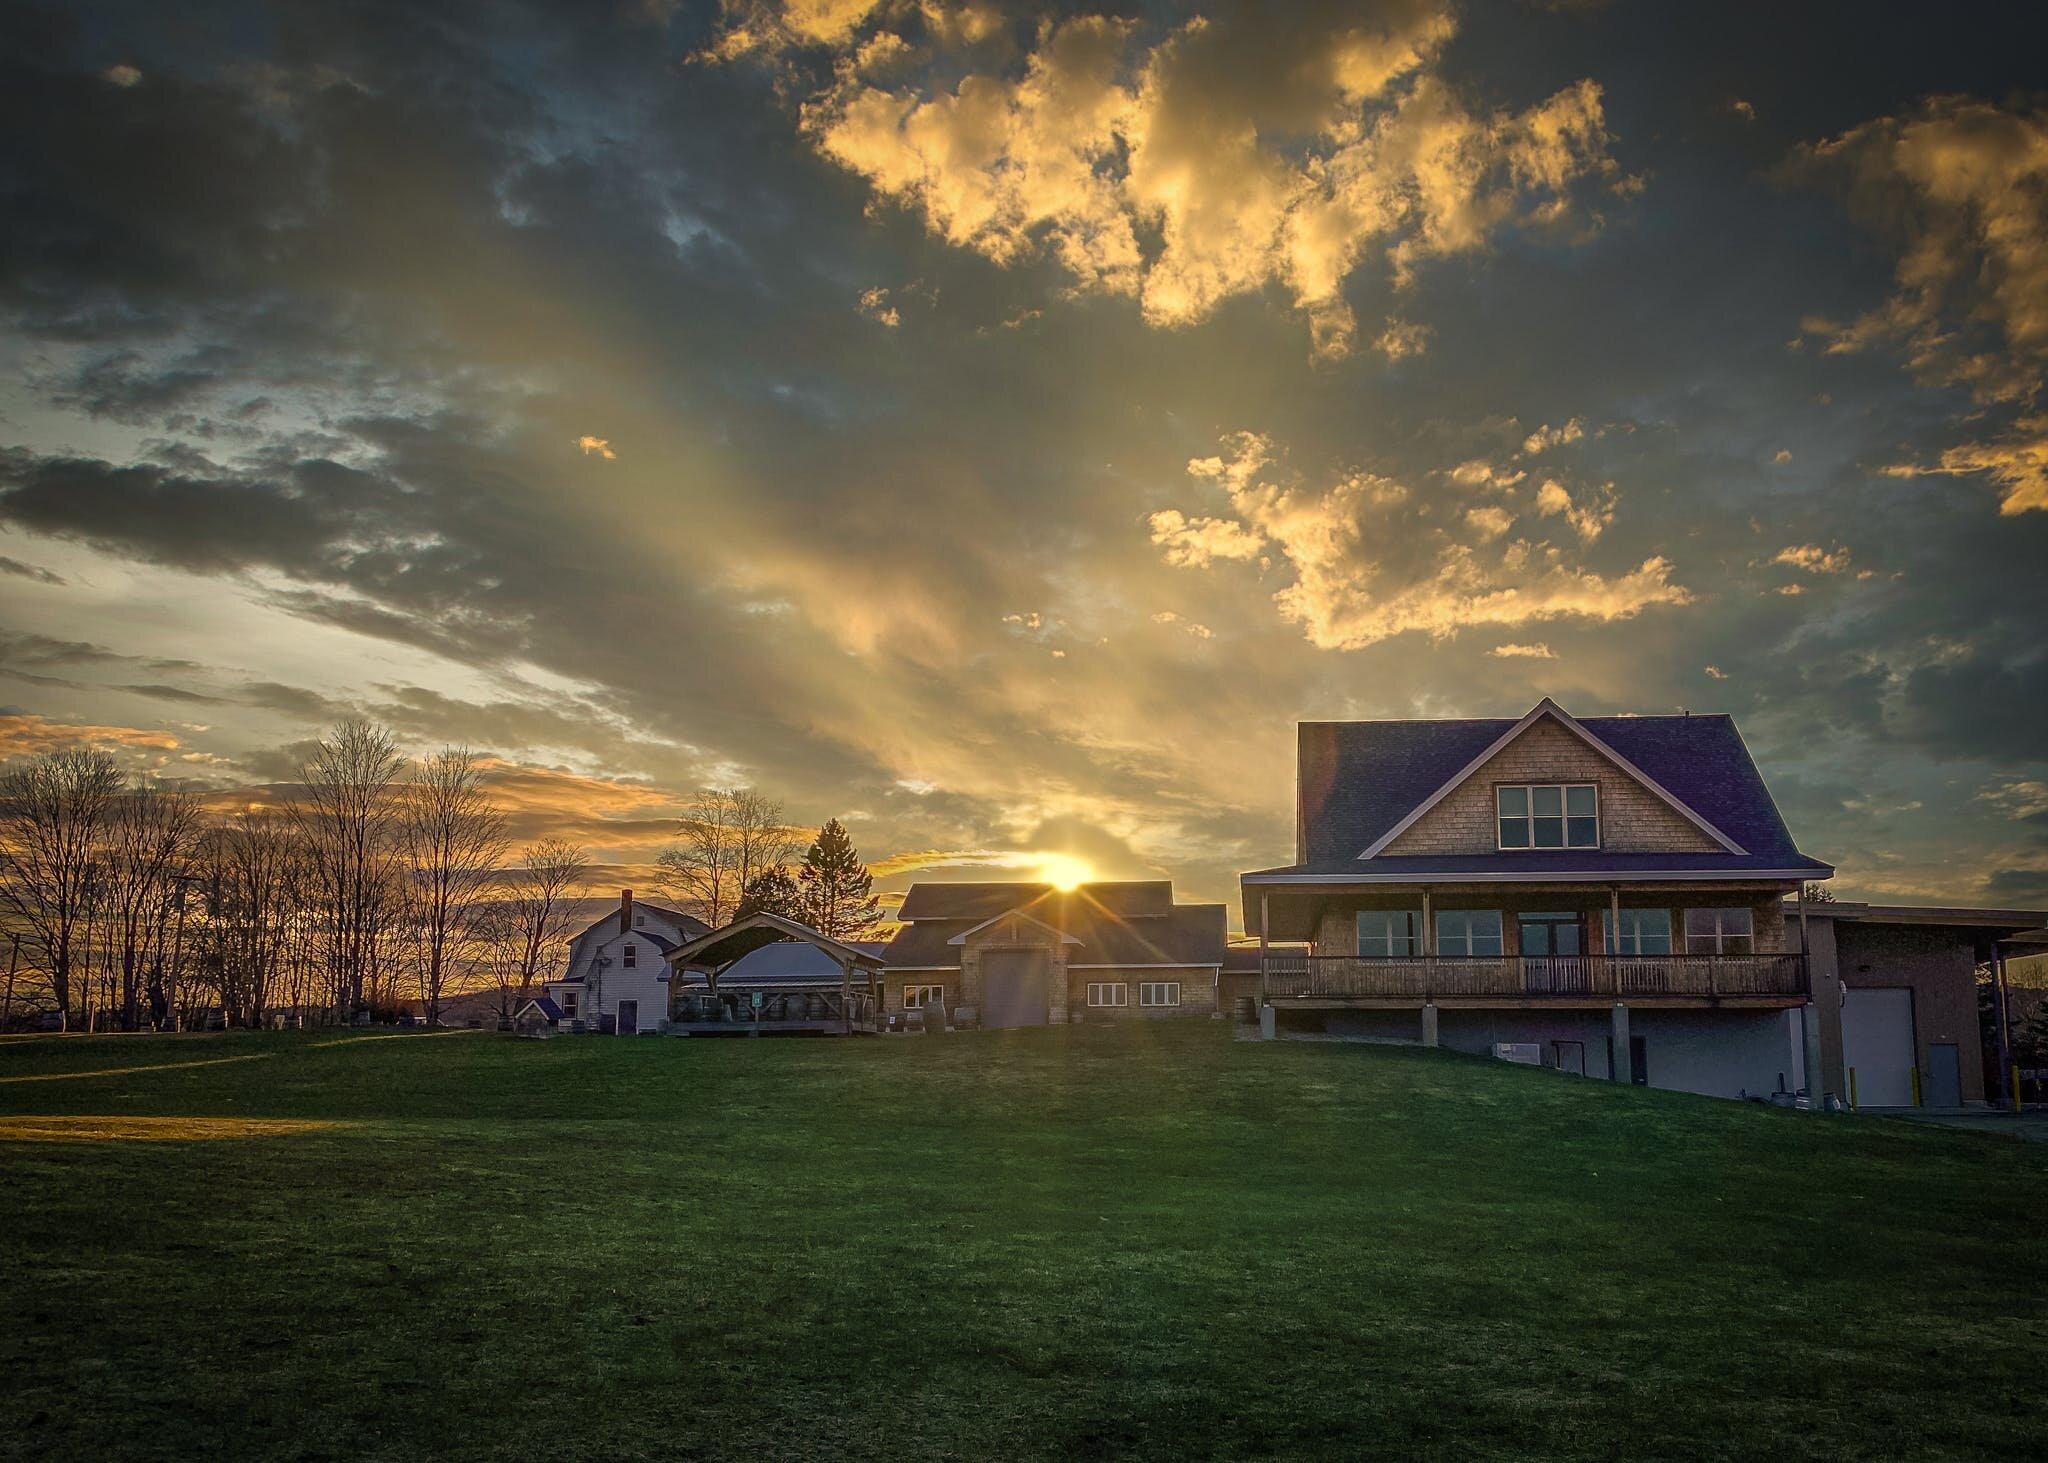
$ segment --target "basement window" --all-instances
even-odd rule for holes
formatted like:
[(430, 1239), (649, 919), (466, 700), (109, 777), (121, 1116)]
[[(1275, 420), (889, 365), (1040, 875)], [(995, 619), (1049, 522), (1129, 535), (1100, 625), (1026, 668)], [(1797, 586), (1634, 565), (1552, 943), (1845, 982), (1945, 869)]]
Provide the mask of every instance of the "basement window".
[(1140, 1007), (1176, 1007), (1181, 1005), (1181, 982), (1142, 982), (1140, 986)]
[(1504, 850), (1535, 849), (1594, 849), (1600, 846), (1597, 784), (1521, 784), (1497, 786), (1498, 846)]
[(1086, 1003), (1088, 1007), (1100, 1008), (1123, 1007), (1128, 1005), (1128, 988), (1125, 982), (1089, 983), (1086, 988)]

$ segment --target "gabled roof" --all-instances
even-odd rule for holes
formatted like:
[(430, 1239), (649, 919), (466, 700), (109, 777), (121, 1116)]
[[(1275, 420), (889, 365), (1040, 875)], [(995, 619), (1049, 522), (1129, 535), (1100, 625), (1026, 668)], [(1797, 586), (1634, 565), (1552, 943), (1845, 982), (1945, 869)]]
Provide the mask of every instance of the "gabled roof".
[[(1086, 885), (1066, 893), (1045, 886), (997, 885), (1010, 893), (1006, 907), (977, 918), (923, 918), (902, 926), (883, 952), (890, 966), (926, 969), (958, 967), (966, 934), (1012, 912), (1061, 935), (1070, 967), (1109, 965), (1218, 966), (1223, 958), (1226, 918), (1222, 904), (1172, 904), (1170, 880), (1142, 884)], [(1162, 913), (1152, 914), (1153, 888), (1164, 889), (1168, 900)], [(1113, 893), (1108, 901), (1097, 899), (1093, 892), (1108, 887)], [(1037, 889), (1037, 896), (1025, 903), (1016, 896)], [(1119, 911), (1133, 906), (1145, 912), (1134, 916)]]
[(530, 1009), (538, 1010), (548, 1021), (557, 1021), (563, 1018), (564, 1013), (557, 1003), (546, 994), (531, 998), (522, 1004), (514, 1014), (515, 1019)]
[[(817, 985), (837, 988), (843, 979), (840, 964), (826, 951), (804, 941), (784, 940), (755, 949), (721, 970), (717, 978), (721, 990), (758, 986)], [(681, 983), (702, 986), (706, 978), (701, 971), (685, 969), (678, 973)], [(880, 959), (882, 946), (879, 942), (857, 941), (847, 943)]]
[(1380, 835), (1358, 857), (1372, 859), (1538, 721), (1548, 720), (1562, 727), (1604, 757), (1720, 845), (1725, 853), (1739, 856), (1747, 852), (1708, 821), (1546, 696), (1522, 719), (1511, 726), (1431, 794)]
[[(1723, 715), (1569, 717), (1547, 700), (1521, 720), (1504, 718), (1301, 723), (1299, 730), (1297, 863), (1265, 874), (1409, 874), (1417, 877), (1569, 869), (1651, 873), (1698, 869), (1827, 877), (1833, 869), (1799, 853), (1732, 719)], [(1740, 851), (1672, 855), (1521, 851), (1449, 857), (1376, 855), (1361, 862), (1362, 850), (1383, 849), (1402, 828), (1536, 718), (1553, 715), (1650, 788)]]
[(798, 922), (772, 913), (760, 912), (739, 919), (670, 950), (670, 961), (679, 968), (686, 966), (717, 969), (730, 965), (753, 951), (782, 940), (796, 940), (810, 944), (837, 960), (844, 960), (868, 970), (882, 967), (884, 959), (858, 944), (836, 940)]
[(1061, 944), (1080, 944), (1077, 937), (1019, 909), (1013, 909), (982, 921), (950, 937), (947, 943), (951, 945), (963, 945), (970, 936), (990, 926), (1009, 919), (1021, 920), (1055, 935)]
[(1164, 918), (1174, 909), (1171, 880), (1089, 882), (1065, 892), (1048, 883), (987, 881), (918, 883), (910, 888), (896, 916), (906, 922), (934, 919), (982, 920), (1048, 900), (1060, 904), (1080, 902), (1125, 918)]

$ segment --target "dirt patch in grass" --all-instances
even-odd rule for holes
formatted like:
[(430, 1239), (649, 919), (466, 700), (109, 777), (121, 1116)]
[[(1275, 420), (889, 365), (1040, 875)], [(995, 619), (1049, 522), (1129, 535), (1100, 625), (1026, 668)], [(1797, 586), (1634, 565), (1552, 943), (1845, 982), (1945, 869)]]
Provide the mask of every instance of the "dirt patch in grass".
[(0, 1143), (57, 1142), (185, 1142), (287, 1136), (354, 1126), (331, 1120), (206, 1117), (48, 1115), (44, 1116), (0, 1115)]

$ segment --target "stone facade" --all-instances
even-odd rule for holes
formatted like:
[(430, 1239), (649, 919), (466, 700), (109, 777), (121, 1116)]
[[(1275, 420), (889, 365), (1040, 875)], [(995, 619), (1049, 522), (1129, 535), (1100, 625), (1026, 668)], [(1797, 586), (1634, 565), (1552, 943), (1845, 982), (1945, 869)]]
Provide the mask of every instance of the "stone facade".
[[(1084, 967), (1069, 969), (1068, 1009), (1084, 1021), (1143, 1020), (1212, 1015), (1218, 1010), (1217, 972), (1213, 967), (1195, 966), (1166, 968), (1148, 967)], [(1120, 1007), (1090, 1007), (1086, 1005), (1087, 986), (1099, 983), (1124, 983), (1128, 1003)], [(1140, 983), (1177, 982), (1181, 988), (1178, 1006), (1141, 1006)]]
[(1068, 1020), (1068, 981), (1067, 962), (1070, 945), (1059, 932), (1033, 920), (1012, 914), (968, 935), (961, 949), (958, 1005), (982, 1009), (986, 1003), (982, 958), (991, 952), (1015, 950), (1046, 951), (1049, 961), (1048, 1022), (1061, 1025)]
[(1495, 788), (1500, 783), (1592, 783), (1598, 785), (1601, 849), (1608, 852), (1725, 852), (1722, 847), (1662, 799), (1564, 727), (1547, 718), (1535, 722), (1382, 851), (1384, 856), (1490, 854), (1499, 849)]

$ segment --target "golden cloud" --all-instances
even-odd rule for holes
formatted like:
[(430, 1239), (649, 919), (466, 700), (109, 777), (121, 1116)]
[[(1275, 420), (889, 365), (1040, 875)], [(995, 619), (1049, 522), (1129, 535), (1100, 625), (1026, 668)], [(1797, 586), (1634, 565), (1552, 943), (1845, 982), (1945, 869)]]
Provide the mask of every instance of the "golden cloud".
[[(1584, 80), (1520, 112), (1477, 112), (1430, 70), (1455, 28), (1447, 6), (1408, 2), (1370, 26), (1342, 17), (1260, 38), (1264, 65), (1247, 64), (1240, 21), (1191, 20), (1148, 48), (1134, 44), (1135, 22), (1089, 15), (1044, 25), (1019, 71), (970, 70), (948, 86), (876, 83), (852, 35), (868, 12), (806, 32), (842, 55), (834, 83), (803, 106), (801, 127), (816, 147), (887, 199), (917, 212), (933, 234), (1004, 264), (1050, 254), (1077, 290), (1136, 298), (1148, 323), (1171, 328), (1202, 321), (1225, 299), (1280, 284), (1308, 319), (1317, 355), (1338, 358), (1351, 351), (1357, 327), (1341, 287), (1372, 245), (1383, 249), (1398, 286), (1428, 257), (1477, 250), (1511, 222), (1554, 224), (1570, 214), (1570, 189), (1586, 176), (1616, 180), (1599, 88)], [(1391, 319), (1374, 343), (1396, 360), (1423, 348), (1424, 327)], [(1140, 249), (1141, 232), (1160, 240), (1155, 252)], [(783, 35), (803, 27), (785, 10)], [(758, 15), (739, 28), (764, 34)]]
[(163, 731), (121, 726), (55, 722), (33, 713), (0, 714), (0, 757), (34, 756), (78, 746), (115, 747), (155, 751), (175, 751), (181, 744), (175, 736)]
[[(1846, 180), (1852, 209), (1901, 243), (1892, 292), (1882, 305), (1849, 322), (1813, 317), (1802, 322), (1803, 338), (1819, 339), (1830, 354), (1849, 354), (1880, 347), (1894, 350), (1919, 380), (1967, 389), (1979, 403), (1994, 408), (2038, 401), (2048, 380), (2048, 110), (2005, 108), (1961, 96), (1931, 98), (1912, 114), (1879, 118), (1794, 155), (1794, 174)], [(1884, 469), (1890, 476), (1983, 475), (2000, 488), (2002, 513), (2048, 509), (2048, 417), (2018, 416), (2001, 435), (1947, 449), (1935, 465), (1897, 464)]]
[[(1385, 571), (1361, 553), (1365, 521), (1409, 500), (1403, 486), (1369, 473), (1351, 473), (1324, 491), (1266, 480), (1277, 454), (1271, 439), (1244, 431), (1225, 438), (1223, 455), (1190, 461), (1190, 476), (1222, 488), (1238, 518), (1192, 518), (1172, 509), (1153, 514), (1153, 538), (1173, 566), (1202, 569), (1218, 558), (1248, 559), (1271, 547), (1292, 567), (1296, 579), (1272, 597), (1283, 618), (1300, 625), (1311, 643), (1322, 649), (1357, 649), (1414, 629), (1441, 638), (1476, 625), (1512, 625), (1568, 617), (1610, 621), (1630, 618), (1651, 606), (1689, 604), (1691, 592), (1671, 580), (1671, 563), (1655, 556), (1625, 575), (1609, 577), (1567, 564), (1556, 548), (1539, 551), (1516, 539), (1484, 562), (1469, 544), (1442, 543), (1431, 573), (1394, 588), (1384, 585)], [(1505, 536), (1514, 519), (1506, 510), (1488, 505), (1466, 510), (1461, 519), (1485, 544)], [(1612, 484), (1599, 504), (1585, 508), (1564, 503), (1582, 538), (1591, 541), (1613, 514)], [(1464, 464), (1466, 485), (1492, 480), (1492, 469), (1482, 462)], [(1212, 542), (1227, 545), (1228, 553), (1210, 552)]]

